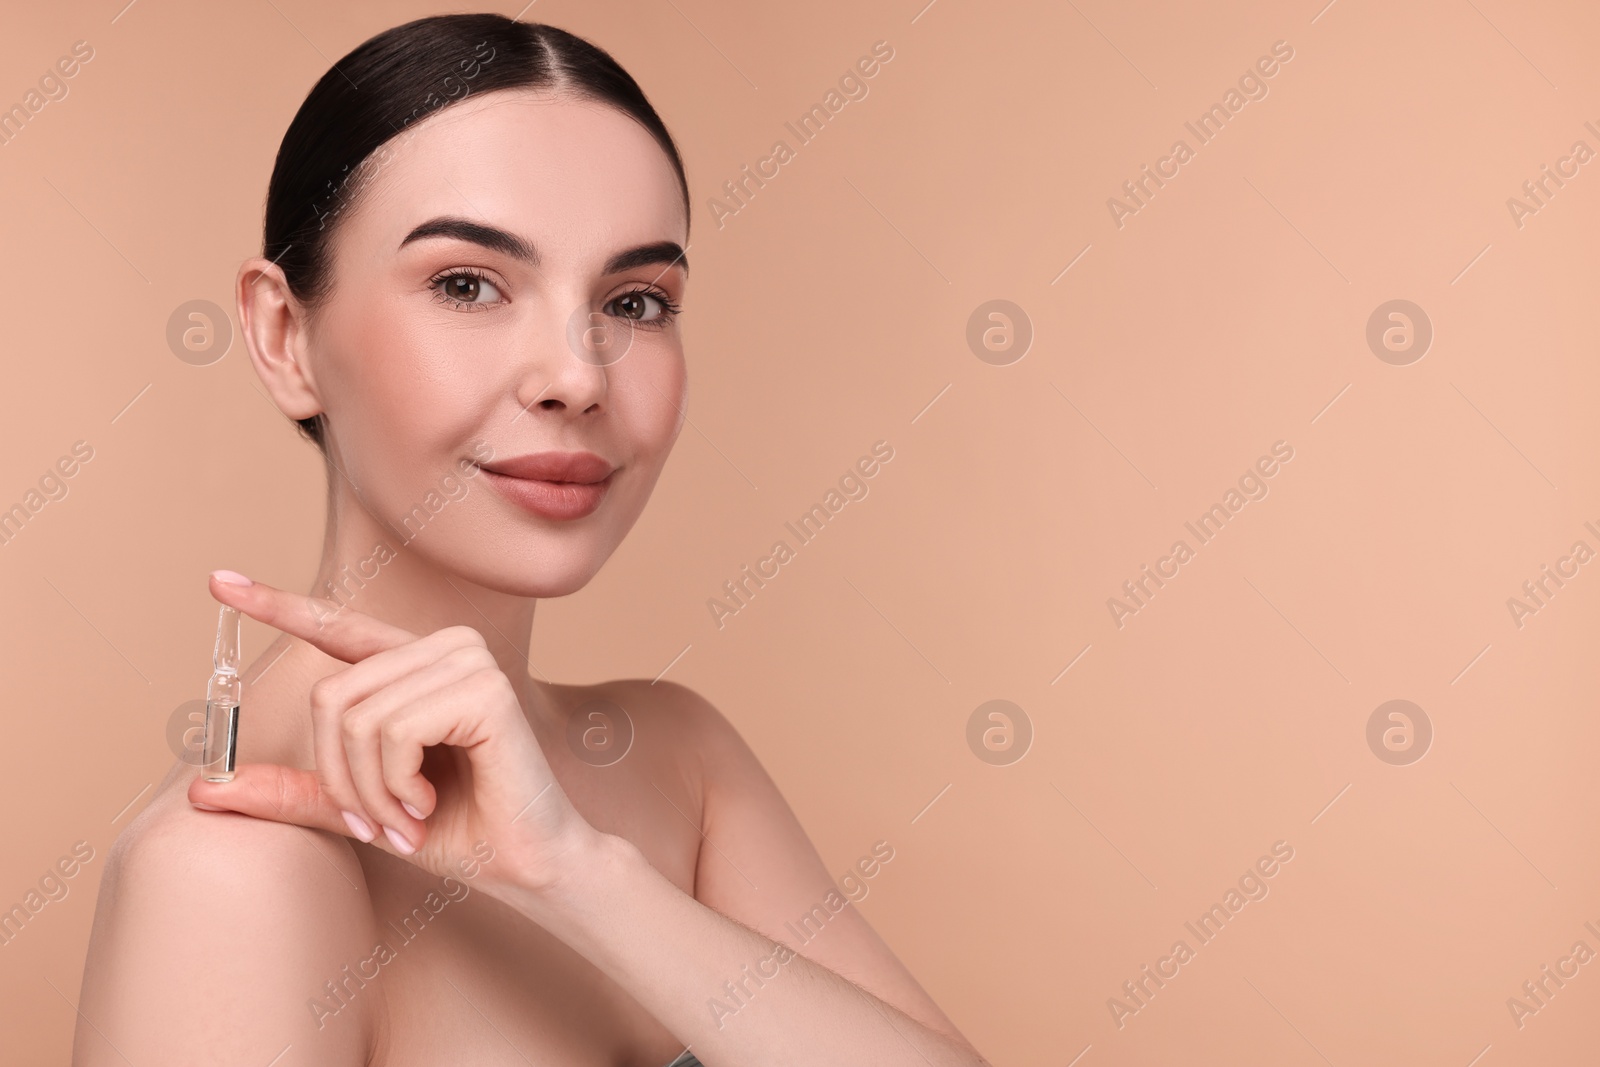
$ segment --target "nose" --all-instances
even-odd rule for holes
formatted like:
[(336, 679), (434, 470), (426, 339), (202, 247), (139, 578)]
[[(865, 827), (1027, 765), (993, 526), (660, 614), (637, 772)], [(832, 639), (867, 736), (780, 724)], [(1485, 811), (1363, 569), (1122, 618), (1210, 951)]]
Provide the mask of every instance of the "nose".
[(608, 387), (609, 350), (615, 331), (611, 318), (584, 305), (565, 321), (541, 327), (536, 352), (519, 386), (517, 400), (525, 413), (534, 411), (563, 412), (572, 416), (598, 414), (604, 410)]

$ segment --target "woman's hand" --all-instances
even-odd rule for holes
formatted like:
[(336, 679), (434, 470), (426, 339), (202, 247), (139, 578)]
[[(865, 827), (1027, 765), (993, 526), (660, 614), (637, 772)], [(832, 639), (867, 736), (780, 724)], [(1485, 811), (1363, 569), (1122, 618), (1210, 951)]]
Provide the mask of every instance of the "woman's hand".
[[(541, 893), (559, 882), (602, 835), (576, 811), (555, 779), (511, 684), (475, 629), (458, 625), (420, 636), (333, 602), (259, 584), (228, 584), (213, 575), (209, 587), (214, 598), (352, 665), (315, 682), (310, 695), (315, 771), (268, 764), (239, 765), (232, 782), (214, 783), (197, 776), (187, 792), (191, 802), (368, 840), (439, 876), (451, 875), (484, 839), (495, 849), (477, 884), (494, 896), (496, 887)], [(241, 727), (248, 730), (249, 707), (241, 711)]]

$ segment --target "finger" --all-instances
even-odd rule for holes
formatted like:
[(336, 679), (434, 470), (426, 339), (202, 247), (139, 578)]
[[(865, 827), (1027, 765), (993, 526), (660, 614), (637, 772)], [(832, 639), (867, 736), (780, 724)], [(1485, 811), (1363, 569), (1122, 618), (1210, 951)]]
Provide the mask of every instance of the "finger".
[(331, 683), (336, 674), (312, 683), (309, 697), (313, 729), (313, 760), (323, 791), (338, 808), (355, 816), (361, 823), (350, 823), (350, 829), (364, 841), (372, 841), (377, 832), (375, 828), (377, 821), (362, 804), (351, 774), (343, 740), (342, 725), (347, 705), (330, 695)]
[(417, 640), (418, 635), (327, 599), (290, 592), (259, 582), (243, 585), (222, 581), (214, 571), (209, 580), (211, 594), (215, 599), (275, 628), (304, 640), (332, 656), (348, 663), (354, 663), (378, 652)]
[(460, 748), (469, 762), (473, 801), (482, 814), (501, 817), (507, 826), (554, 786), (555, 798), (564, 796), (535, 737), (524, 722), (501, 722), (496, 712), (521, 716), (515, 693), (505, 674), (496, 667), (486, 667), (390, 713), (381, 732), (381, 752), (386, 785), (395, 793), (405, 793), (411, 780), (427, 781), (419, 772), (428, 746), (448, 745)]
[(190, 784), (187, 797), (192, 803), (209, 805), (267, 820), (324, 830), (351, 837), (351, 830), (341, 814), (339, 807), (323, 790), (315, 772), (273, 764), (241, 764), (236, 770), (235, 776), (230, 782), (212, 782), (199, 775)]
[(470, 647), (487, 652), (487, 644), (480, 632), (468, 626), (458, 625), (443, 628), (404, 644), (375, 653), (320, 680), (327, 698), (348, 708), (369, 698), (381, 690), (418, 670), (442, 659), (459, 648)]
[[(502, 672), (493, 664), (469, 670), (464, 676), (419, 697), (389, 714), (379, 734), (383, 783), (394, 796), (406, 798), (425, 790), (432, 795), (432, 786), (420, 772), (426, 748), (446, 743), (464, 749), (478, 772), (484, 772), (490, 755), (483, 750), (497, 735), (486, 709), (506, 706), (510, 685)], [(482, 778), (483, 785), (498, 784)], [(531, 769), (526, 762), (521, 769)]]
[(487, 669), (498, 670), (492, 655), (480, 644), (465, 644), (396, 681), (352, 707), (343, 715), (341, 741), (354, 787), (363, 807), (372, 812), (383, 826), (400, 834), (406, 844), (420, 844), (426, 832), (422, 821), (437, 803), (434, 789), (420, 773), (423, 747), (435, 741), (416, 742), (414, 753), (403, 749), (406, 766), (402, 773), (392, 774), (387, 761), (395, 756), (385, 741), (393, 735), (395, 715), (408, 706), (432, 703), (466, 677)]
[[(360, 739), (346, 737), (346, 719), (352, 709), (416, 672), (444, 658), (458, 648), (476, 648), (484, 657), (489, 655), (482, 636), (468, 626), (443, 628), (417, 640), (377, 653), (349, 667), (319, 679), (311, 686), (310, 699), (315, 763), (327, 793), (370, 826), (384, 825), (402, 830), (380, 793), (375, 800), (363, 796), (382, 778), (377, 772), (367, 776), (368, 790), (360, 788), (351, 771), (351, 754)], [(399, 798), (426, 813), (432, 810), (433, 798), (431, 785)], [(416, 694), (414, 682), (386, 705), (392, 707)], [(371, 714), (382, 709), (380, 705), (371, 705), (362, 714)], [(375, 740), (369, 746), (372, 760), (378, 758)], [(419, 792), (428, 803), (419, 803)]]
[[(242, 764), (230, 782), (210, 782), (200, 775), (192, 780), (188, 792), (190, 802), (266, 820), (321, 830), (366, 841), (367, 837), (353, 833), (355, 828), (346, 821), (338, 804), (322, 790), (320, 780), (315, 772), (273, 764)], [(411, 854), (391, 846), (388, 851), (402, 856)]]

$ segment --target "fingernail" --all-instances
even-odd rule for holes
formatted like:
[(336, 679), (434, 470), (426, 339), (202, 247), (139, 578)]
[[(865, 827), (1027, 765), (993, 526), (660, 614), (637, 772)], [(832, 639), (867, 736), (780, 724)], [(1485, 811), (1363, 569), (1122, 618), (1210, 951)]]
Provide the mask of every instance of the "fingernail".
[(199, 802), (191, 802), (192, 806), (198, 809), (209, 811), (227, 811), (228, 809)]
[(223, 584), (239, 586), (249, 586), (253, 584), (252, 580), (244, 575), (232, 570), (224, 569), (212, 571), (210, 575)]
[(342, 810), (341, 814), (352, 832), (356, 837), (364, 842), (371, 842), (375, 836), (374, 832), (366, 822), (350, 811)]
[(425, 820), (425, 816), (408, 802), (402, 801), (403, 808), (413, 817), (420, 821)]
[(401, 835), (392, 828), (385, 826), (384, 831), (391, 844), (404, 855), (410, 855), (415, 851), (414, 847)]

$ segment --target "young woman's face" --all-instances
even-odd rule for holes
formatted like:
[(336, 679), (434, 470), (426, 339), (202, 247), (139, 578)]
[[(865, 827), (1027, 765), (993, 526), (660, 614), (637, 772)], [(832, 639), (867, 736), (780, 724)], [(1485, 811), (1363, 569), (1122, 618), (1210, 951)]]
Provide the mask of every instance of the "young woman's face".
[(341, 212), (333, 243), (331, 296), (309, 330), (306, 365), (324, 414), (326, 443), (343, 486), (414, 551), (479, 584), (528, 597), (572, 593), (592, 577), (640, 515), (681, 427), (688, 381), (674, 309), (685, 295), (687, 216), (675, 171), (659, 144), (639, 124), (608, 105), (507, 89), (467, 99), (417, 123), (374, 154), (375, 172), (354, 207)]

